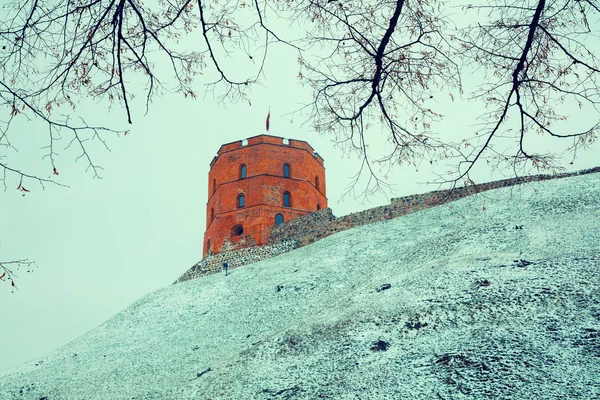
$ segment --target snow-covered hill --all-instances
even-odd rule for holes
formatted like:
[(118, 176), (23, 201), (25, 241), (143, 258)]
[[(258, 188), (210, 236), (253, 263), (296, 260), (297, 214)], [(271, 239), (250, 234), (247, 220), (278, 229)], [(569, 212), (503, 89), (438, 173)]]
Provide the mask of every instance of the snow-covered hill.
[(338, 399), (600, 399), (600, 173), (497, 190), (387, 222), (365, 226), (340, 233), (281, 256), (234, 270), (231, 275), (214, 275), (164, 288), (148, 295), (88, 334), (42, 359), (25, 364), (0, 378), (0, 399)]

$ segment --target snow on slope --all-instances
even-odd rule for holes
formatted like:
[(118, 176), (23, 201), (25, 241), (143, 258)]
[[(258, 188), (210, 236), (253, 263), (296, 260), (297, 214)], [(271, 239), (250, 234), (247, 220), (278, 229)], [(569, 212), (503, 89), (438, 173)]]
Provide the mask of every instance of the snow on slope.
[[(41, 360), (25, 364), (0, 378), (0, 399), (318, 399), (527, 399), (600, 398), (600, 173), (492, 191), (394, 220), (345, 231), (281, 256), (234, 270), (230, 276), (214, 275), (161, 289), (144, 297), (106, 323)], [(384, 284), (391, 284), (390, 289), (377, 291)]]

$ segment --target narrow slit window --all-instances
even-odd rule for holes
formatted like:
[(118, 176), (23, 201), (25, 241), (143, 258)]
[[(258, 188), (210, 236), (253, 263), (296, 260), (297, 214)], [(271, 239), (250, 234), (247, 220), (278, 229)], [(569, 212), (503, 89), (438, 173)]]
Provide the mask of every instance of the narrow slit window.
[(318, 191), (319, 189), (319, 177), (317, 176), (315, 176), (315, 186)]

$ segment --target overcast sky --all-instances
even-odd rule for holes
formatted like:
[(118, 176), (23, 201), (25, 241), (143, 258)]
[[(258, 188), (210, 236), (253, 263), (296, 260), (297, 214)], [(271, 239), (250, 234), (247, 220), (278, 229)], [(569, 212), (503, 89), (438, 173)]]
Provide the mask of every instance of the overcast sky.
[[(18, 289), (12, 294), (8, 284), (0, 283), (0, 307), (1, 311), (0, 370), (43, 355), (94, 328), (143, 295), (171, 283), (201, 258), (207, 196), (207, 176), (210, 162), (221, 144), (264, 133), (267, 111), (271, 108), (271, 129), (269, 134), (308, 141), (325, 160), (329, 205), (338, 216), (389, 202), (389, 195), (380, 194), (370, 197), (368, 203), (349, 197), (341, 199), (358, 167), (358, 159), (343, 157), (327, 137), (319, 136), (301, 116), (292, 117), (288, 114), (310, 100), (311, 92), (298, 82), (296, 56), (293, 52), (273, 48), (265, 79), (250, 92), (251, 103), (217, 104), (210, 95), (193, 100), (185, 99), (179, 94), (167, 94), (153, 103), (147, 116), (139, 109), (135, 110), (133, 127), (126, 126), (123, 110), (118, 107), (108, 111), (102, 105), (84, 104), (80, 110), (82, 115), (130, 130), (130, 134), (109, 139), (110, 153), (95, 146), (94, 157), (103, 168), (100, 179), (94, 179), (83, 161), (73, 162), (79, 153), (72, 149), (62, 150), (57, 166), (60, 180), (70, 188), (47, 185), (44, 190), (33, 182), (26, 183), (30, 192), (24, 196), (16, 188), (18, 181), (9, 181), (8, 189), (0, 194), (0, 260), (31, 259), (39, 265), (32, 274), (23, 269), (16, 271)], [(387, 178), (398, 196), (438, 189), (423, 184), (435, 178), (428, 165), (395, 169)], [(473, 103), (444, 100), (441, 106), (447, 117), (436, 129), (447, 136), (473, 130)], [(43, 125), (24, 121), (14, 127), (20, 132), (15, 142), (43, 140), (47, 134)], [(596, 154), (588, 152), (580, 156), (569, 169), (582, 169), (600, 164)], [(19, 156), (21, 161), (33, 164), (42, 164), (40, 152), (26, 153)], [(483, 167), (477, 175), (480, 182), (502, 176), (492, 175)]]

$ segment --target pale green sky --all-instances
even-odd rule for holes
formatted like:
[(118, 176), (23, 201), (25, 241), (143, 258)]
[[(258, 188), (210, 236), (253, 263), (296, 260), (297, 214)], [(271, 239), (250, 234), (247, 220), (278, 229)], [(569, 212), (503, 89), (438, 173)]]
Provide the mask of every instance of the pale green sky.
[[(18, 182), (10, 179), (8, 190), (0, 193), (0, 260), (26, 258), (36, 261), (39, 267), (33, 274), (17, 271), (19, 290), (11, 294), (8, 285), (0, 284), (1, 331), (0, 352), (0, 370), (38, 357), (72, 340), (106, 320), (142, 295), (169, 284), (201, 258), (209, 164), (221, 144), (264, 133), (265, 117), (271, 107), (271, 135), (307, 140), (325, 160), (329, 204), (336, 215), (342, 215), (389, 202), (385, 195), (372, 196), (368, 205), (351, 198), (340, 199), (357, 168), (357, 160), (342, 157), (329, 140), (316, 134), (308, 124), (302, 128), (303, 118), (286, 115), (310, 99), (310, 91), (298, 84), (296, 54), (292, 51), (273, 48), (265, 80), (250, 92), (251, 107), (246, 102), (224, 106), (216, 104), (210, 96), (191, 101), (178, 94), (166, 94), (151, 105), (150, 113), (144, 117), (143, 110), (137, 110), (129, 135), (109, 139), (110, 153), (95, 146), (94, 156), (104, 169), (101, 173), (103, 179), (92, 179), (82, 160), (74, 164), (77, 152), (60, 148), (61, 157), (57, 164), (60, 180), (71, 188), (47, 185), (45, 190), (33, 182), (26, 183), (31, 192), (24, 196), (15, 189)], [(441, 109), (447, 116), (443, 123), (433, 128), (446, 135), (460, 135), (473, 130), (474, 103), (442, 101)], [(396, 170), (387, 179), (395, 187), (397, 196), (434, 190), (439, 187), (420, 185), (435, 178), (426, 164), (416, 173), (414, 166)], [(82, 115), (126, 128), (124, 113), (118, 107), (108, 112), (105, 107), (85, 105), (80, 110)], [(22, 122), (14, 127), (19, 131), (15, 144), (44, 139), (46, 132), (42, 124)], [(600, 164), (600, 158), (593, 150), (581, 155), (569, 169), (582, 169)], [(20, 161), (39, 165), (43, 151), (17, 155)], [(482, 165), (477, 176), (481, 181), (491, 180), (492, 176)]]

